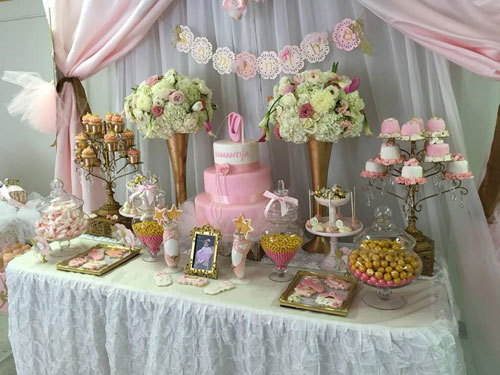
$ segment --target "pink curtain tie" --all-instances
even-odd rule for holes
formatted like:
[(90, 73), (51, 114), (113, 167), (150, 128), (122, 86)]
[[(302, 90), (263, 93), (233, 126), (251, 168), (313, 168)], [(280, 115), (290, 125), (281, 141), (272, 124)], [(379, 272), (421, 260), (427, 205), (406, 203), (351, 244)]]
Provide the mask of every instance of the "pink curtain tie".
[(287, 207), (286, 205), (287, 203), (293, 206), (297, 206), (299, 201), (295, 198), (287, 196), (279, 196), (267, 190), (263, 195), (265, 197), (270, 199), (269, 203), (266, 205), (264, 213), (267, 218), (267, 216), (268, 212), (273, 202), (278, 201), (280, 202), (281, 212), (281, 216), (285, 216), (287, 212)]
[(157, 186), (153, 185), (140, 185), (134, 193), (130, 195), (129, 200), (130, 203), (132, 203), (133, 199), (137, 196), (143, 192), (145, 192), (146, 197), (150, 205), (153, 203), (154, 199), (154, 193), (153, 189)]

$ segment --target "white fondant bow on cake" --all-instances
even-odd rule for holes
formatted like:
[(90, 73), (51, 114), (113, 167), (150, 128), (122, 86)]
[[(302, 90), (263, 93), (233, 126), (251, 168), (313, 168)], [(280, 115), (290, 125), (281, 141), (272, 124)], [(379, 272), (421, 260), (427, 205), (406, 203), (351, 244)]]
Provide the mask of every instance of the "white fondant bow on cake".
[(280, 203), (281, 212), (281, 216), (285, 216), (287, 212), (287, 203), (293, 206), (297, 206), (299, 201), (295, 198), (287, 196), (280, 196), (273, 193), (267, 190), (263, 195), (267, 198), (271, 199), (265, 208), (265, 209), (264, 213), (266, 217), (271, 206), (275, 201), (279, 201)]
[(130, 195), (129, 200), (130, 204), (132, 202), (134, 198), (143, 192), (145, 192), (145, 195), (149, 204), (152, 205), (155, 197), (154, 189), (157, 185), (140, 185), (135, 192)]
[(230, 138), (234, 142), (241, 142), (241, 161), (245, 156), (245, 152), (244, 147), (245, 149), (244, 138), (244, 122), (242, 117), (239, 113), (231, 112), (228, 116), (228, 129)]

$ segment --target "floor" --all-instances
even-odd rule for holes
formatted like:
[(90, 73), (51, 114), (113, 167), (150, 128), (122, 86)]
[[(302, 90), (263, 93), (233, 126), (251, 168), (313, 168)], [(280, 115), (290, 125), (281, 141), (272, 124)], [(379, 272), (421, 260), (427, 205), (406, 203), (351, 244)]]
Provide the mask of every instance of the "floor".
[(5, 375), (16, 375), (15, 367), (10, 345), (8, 338), (8, 326), (7, 313), (0, 312), (0, 374)]

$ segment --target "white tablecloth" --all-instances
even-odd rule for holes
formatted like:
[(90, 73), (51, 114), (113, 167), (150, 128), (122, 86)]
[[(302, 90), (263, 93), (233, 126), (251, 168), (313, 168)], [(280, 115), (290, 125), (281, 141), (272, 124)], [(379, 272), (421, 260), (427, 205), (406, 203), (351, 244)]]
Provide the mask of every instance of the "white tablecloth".
[[(381, 311), (366, 306), (360, 297), (369, 287), (359, 286), (348, 317), (341, 317), (280, 307), (277, 300), (287, 285), (271, 281), (266, 277), (273, 267), (267, 264), (248, 262), (247, 274), (252, 283), (215, 296), (204, 295), (202, 288), (177, 284), (164, 288), (157, 287), (152, 280), (153, 273), (163, 268), (164, 262), (146, 263), (138, 257), (101, 277), (57, 271), (54, 266), (62, 258), (51, 258), (48, 264), (39, 264), (33, 254), (27, 254), (12, 261), (7, 268), (7, 280), (9, 291), (9, 333), (18, 375), (139, 374), (292, 374), (381, 375), (465, 374), (462, 352), (458, 340), (457, 324), (451, 312), (446, 289), (440, 282), (420, 280), (398, 291), (409, 301), (403, 309), (392, 311)], [(220, 258), (220, 280), (230, 279), (231, 274), (229, 258)], [(75, 244), (90, 247), (94, 242), (79, 239)], [(182, 266), (188, 261), (184, 255)], [(175, 274), (174, 281), (182, 274)]]

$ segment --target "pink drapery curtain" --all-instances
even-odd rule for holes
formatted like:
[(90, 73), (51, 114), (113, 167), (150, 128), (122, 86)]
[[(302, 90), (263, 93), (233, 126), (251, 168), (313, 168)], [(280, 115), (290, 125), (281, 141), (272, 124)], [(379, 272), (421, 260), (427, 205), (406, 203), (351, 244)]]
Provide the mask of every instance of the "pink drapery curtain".
[[(173, 0), (43, 0), (47, 18), (50, 11), (53, 34), (56, 66), (64, 77), (73, 77), (84, 80), (128, 53), (143, 37), (158, 18)], [(83, 188), (73, 163), (74, 136), (82, 130), (80, 122), (79, 104), (71, 83), (65, 82), (59, 95), (62, 110), (57, 115), (57, 146), (55, 176), (63, 180), (67, 191), (83, 198), (86, 203), (84, 208), (89, 211), (99, 207), (104, 201), (104, 191), (101, 183), (94, 183), (89, 189)]]
[(449, 60), (473, 72), (486, 77), (500, 81), (500, 1), (496, 0), (391, 0), (356, 0), (361, 4), (395, 28), (423, 46), (443, 56)]

